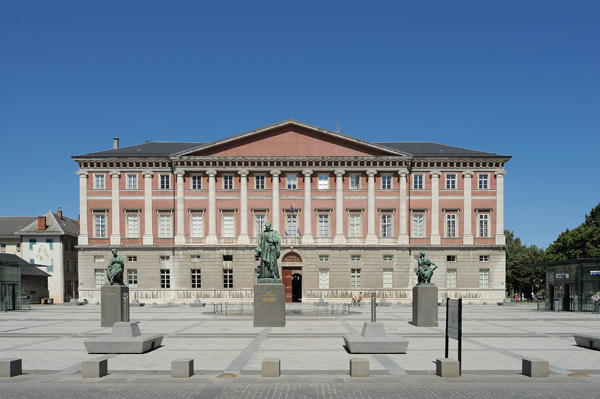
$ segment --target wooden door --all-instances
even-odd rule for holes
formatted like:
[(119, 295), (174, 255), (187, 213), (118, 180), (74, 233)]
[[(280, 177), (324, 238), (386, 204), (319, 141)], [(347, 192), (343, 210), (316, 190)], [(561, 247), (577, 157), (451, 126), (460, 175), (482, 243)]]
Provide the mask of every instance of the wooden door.
[(291, 269), (283, 268), (282, 271), (282, 283), (284, 284), (285, 288), (285, 302), (287, 303), (291, 303), (292, 301), (292, 285), (293, 279), (292, 275), (293, 271)]

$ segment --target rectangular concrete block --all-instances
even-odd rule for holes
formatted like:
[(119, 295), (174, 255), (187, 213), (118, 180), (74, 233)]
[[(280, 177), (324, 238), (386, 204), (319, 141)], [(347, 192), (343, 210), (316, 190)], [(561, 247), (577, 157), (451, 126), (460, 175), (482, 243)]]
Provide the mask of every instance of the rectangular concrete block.
[(104, 358), (98, 358), (94, 359), (84, 360), (82, 363), (82, 378), (100, 378), (108, 374), (108, 360)]
[(522, 358), (522, 374), (531, 377), (549, 377), (549, 362), (545, 360), (536, 358)]
[(350, 358), (350, 377), (356, 378), (359, 377), (370, 377), (369, 363), (368, 359), (364, 358)]
[(261, 376), (264, 377), (280, 377), (280, 359), (274, 358), (266, 358), (262, 360), (261, 371), (262, 369)]
[(171, 362), (171, 378), (190, 378), (194, 373), (194, 359), (188, 358), (179, 358), (181, 359), (176, 359)]
[(16, 358), (4, 358), (0, 360), (0, 378), (11, 377), (17, 376), (22, 374), (22, 359)]
[(416, 285), (413, 289), (412, 320), (412, 324), (417, 327), (438, 327), (438, 288), (434, 285)]
[(436, 359), (436, 375), (442, 377), (460, 377), (460, 365), (458, 361), (450, 358), (442, 358), (440, 359)]

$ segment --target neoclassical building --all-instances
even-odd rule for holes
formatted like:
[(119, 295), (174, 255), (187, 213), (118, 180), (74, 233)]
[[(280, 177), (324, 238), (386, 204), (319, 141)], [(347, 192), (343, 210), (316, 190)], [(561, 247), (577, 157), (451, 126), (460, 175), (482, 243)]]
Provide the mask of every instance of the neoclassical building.
[(293, 120), (286, 121), (208, 143), (152, 142), (121, 148), (116, 138), (112, 149), (72, 157), (78, 163), (80, 188), (79, 286), (80, 299), (98, 300), (111, 249), (116, 248), (126, 261), (125, 278), (135, 299), (158, 302), (183, 302), (198, 298), (207, 301), (251, 300), (255, 278), (257, 237), (268, 219), (283, 237), (280, 265), (288, 301), (312, 301), (321, 298), (345, 300), (361, 291), (396, 300), (410, 301), (415, 280), (416, 260), (422, 250), (438, 267), (431, 281), (439, 287), (440, 297), (462, 297), (476, 302), (500, 300), (505, 294), (504, 177), (508, 156), (433, 143), (413, 142), (368, 142)]

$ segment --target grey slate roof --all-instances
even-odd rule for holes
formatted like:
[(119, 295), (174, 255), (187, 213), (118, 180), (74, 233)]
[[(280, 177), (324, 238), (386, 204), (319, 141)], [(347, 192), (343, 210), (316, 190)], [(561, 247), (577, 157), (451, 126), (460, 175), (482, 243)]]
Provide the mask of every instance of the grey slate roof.
[(106, 158), (153, 157), (167, 157), (173, 154), (198, 147), (203, 145), (206, 143), (193, 143), (171, 142), (156, 142), (150, 141), (145, 143), (131, 146), (74, 156), (72, 158), (76, 160), (83, 158)]
[(57, 214), (49, 212), (45, 215), (46, 219), (46, 230), (38, 231), (38, 224), (36, 216), (35, 221), (26, 226), (17, 233), (15, 234), (26, 235), (66, 235), (78, 237), (80, 229), (77, 220), (71, 219), (63, 216), (61, 220)]
[[(51, 275), (40, 269), (35, 265), (28, 262), (17, 256), (18, 255), (10, 254), (0, 253), (0, 265), (20, 266), (21, 270), (21, 275), (28, 275), (45, 276), (49, 277)], [(43, 265), (39, 266), (47, 267)]]
[(435, 156), (438, 157), (508, 157), (498, 154), (485, 152), (452, 146), (429, 142), (386, 142), (382, 143), (375, 143), (381, 146), (387, 147), (408, 153), (414, 156), (431, 157)]
[(0, 217), (0, 238), (16, 238), (15, 235), (16, 232), (32, 223), (37, 221), (37, 217), (31, 217)]

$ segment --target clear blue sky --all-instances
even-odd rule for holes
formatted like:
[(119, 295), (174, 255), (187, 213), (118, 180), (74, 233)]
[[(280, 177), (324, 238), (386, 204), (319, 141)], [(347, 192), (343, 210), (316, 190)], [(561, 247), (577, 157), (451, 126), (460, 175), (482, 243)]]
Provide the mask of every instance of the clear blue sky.
[(564, 229), (576, 227), (600, 200), (598, 156), (600, 141), (600, 1), (370, 1), (43, 1), (0, 1), (0, 54), (1, 216), (36, 216), (61, 207), (67, 217), (79, 217), (77, 165), (70, 156), (112, 148), (112, 137), (120, 137), (122, 146), (154, 141), (212, 141), (291, 118), (333, 130), (337, 119), (342, 133), (370, 141), (430, 141), (513, 156), (506, 166), (505, 225), (527, 244), (547, 248)]

